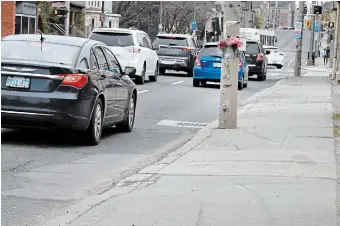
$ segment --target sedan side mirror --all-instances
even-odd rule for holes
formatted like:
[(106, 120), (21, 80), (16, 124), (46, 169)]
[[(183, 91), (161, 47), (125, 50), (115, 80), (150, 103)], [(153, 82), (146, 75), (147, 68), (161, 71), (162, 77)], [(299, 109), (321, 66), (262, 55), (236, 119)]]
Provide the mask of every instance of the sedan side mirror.
[(271, 54), (269, 53), (271, 52), (267, 50), (265, 53), (267, 55)]
[(136, 68), (132, 67), (125, 67), (124, 72), (124, 74), (128, 75), (130, 77), (134, 77), (136, 73)]

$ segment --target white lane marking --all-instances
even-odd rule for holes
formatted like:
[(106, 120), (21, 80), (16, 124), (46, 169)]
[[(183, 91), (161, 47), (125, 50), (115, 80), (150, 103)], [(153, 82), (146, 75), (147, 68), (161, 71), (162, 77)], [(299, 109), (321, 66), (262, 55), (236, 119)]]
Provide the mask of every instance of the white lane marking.
[(137, 92), (138, 94), (148, 92), (150, 90), (142, 90)]
[(179, 84), (185, 82), (183, 81), (179, 81), (171, 83), (174, 85)]
[(295, 57), (291, 59), (288, 65), (288, 69), (289, 68), (291, 64), (295, 58)]

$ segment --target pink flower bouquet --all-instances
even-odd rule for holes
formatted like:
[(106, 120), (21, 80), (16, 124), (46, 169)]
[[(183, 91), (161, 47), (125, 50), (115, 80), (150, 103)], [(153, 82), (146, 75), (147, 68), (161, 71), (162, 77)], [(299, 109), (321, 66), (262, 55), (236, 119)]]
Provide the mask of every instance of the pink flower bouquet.
[(226, 49), (227, 48), (229, 47), (232, 48), (234, 52), (235, 51), (243, 45), (243, 44), (239, 38), (229, 37), (225, 40), (223, 40), (218, 43), (218, 46), (224, 53)]

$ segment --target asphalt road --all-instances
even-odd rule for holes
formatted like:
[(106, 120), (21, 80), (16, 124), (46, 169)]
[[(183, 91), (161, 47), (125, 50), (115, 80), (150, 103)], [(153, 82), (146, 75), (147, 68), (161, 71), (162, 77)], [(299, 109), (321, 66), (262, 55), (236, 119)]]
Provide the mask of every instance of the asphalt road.
[[(277, 45), (281, 51), (283, 51), (285, 56), (284, 57), (284, 68), (287, 68), (294, 69), (295, 63), (296, 41), (295, 34), (294, 30), (278, 30), (280, 31), (276, 31), (276, 36), (278, 40)], [(307, 31), (303, 31), (302, 44), (303, 49), (302, 52), (302, 65), (305, 65), (307, 61), (308, 53), (310, 42), (310, 31), (306, 30)]]
[[(138, 98), (135, 127), (133, 132), (125, 134), (117, 133), (114, 128), (105, 129), (100, 145), (93, 147), (88, 147), (80, 145), (82, 138), (74, 134), (63, 134), (55, 132), (37, 131), (18, 131), (2, 129), (2, 204), (2, 218), (1, 222), (3, 226), (39, 225), (56, 216), (64, 213), (66, 207), (90, 195), (100, 194), (113, 187), (116, 180), (132, 173), (161, 156), (171, 151), (188, 140), (197, 132), (199, 128), (187, 128), (179, 126), (170, 126), (182, 121), (202, 123), (209, 123), (217, 119), (219, 108), (219, 85), (211, 85), (207, 87), (193, 88), (192, 83), (192, 78), (177, 73), (160, 76), (156, 83), (147, 83), (138, 87), (139, 94)], [(238, 92), (238, 99), (239, 103), (256, 93), (271, 86), (279, 79), (292, 74), (287, 70), (269, 69), (266, 81), (261, 82), (253, 80), (249, 82), (248, 87)], [(287, 40), (286, 45), (291, 44)], [(286, 46), (281, 42), (282, 47)]]

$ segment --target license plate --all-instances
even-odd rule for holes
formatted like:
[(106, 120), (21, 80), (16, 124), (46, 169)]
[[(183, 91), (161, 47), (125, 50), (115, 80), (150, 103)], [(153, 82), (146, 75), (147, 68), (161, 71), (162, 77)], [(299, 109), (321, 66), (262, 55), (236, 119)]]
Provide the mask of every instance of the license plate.
[(162, 62), (161, 60), (162, 64), (170, 65), (174, 65), (175, 63), (175, 61), (162, 60)]
[(214, 62), (213, 65), (213, 67), (221, 67), (221, 63), (218, 63)]
[(8, 77), (6, 82), (6, 86), (8, 87), (19, 88), (25, 88), (25, 89), (29, 88), (30, 84), (30, 78), (14, 77)]

